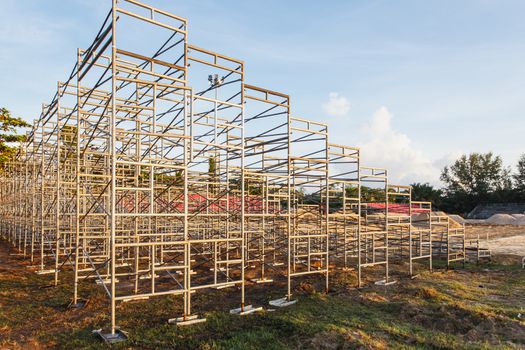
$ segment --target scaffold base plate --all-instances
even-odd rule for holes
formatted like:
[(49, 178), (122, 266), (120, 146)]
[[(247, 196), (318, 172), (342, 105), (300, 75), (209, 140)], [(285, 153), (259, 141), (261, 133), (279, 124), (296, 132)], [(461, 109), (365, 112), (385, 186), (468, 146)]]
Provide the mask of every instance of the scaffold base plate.
[[(102, 280), (98, 279), (97, 281), (96, 279), (96, 284), (109, 284), (111, 283), (111, 279), (104, 279)], [(120, 281), (117, 279), (115, 279), (115, 283), (117, 283)]]
[(286, 297), (278, 299), (272, 300), (268, 303), (272, 306), (281, 308), (282, 307), (286, 307), (294, 304), (298, 301), (296, 300), (288, 300)]
[(177, 326), (186, 326), (201, 323), (206, 322), (206, 318), (199, 318), (198, 315), (192, 315), (190, 316), (173, 318), (168, 320), (168, 324), (173, 324)]
[(252, 282), (259, 284), (268, 283), (272, 283), (273, 281), (273, 279), (259, 278), (254, 278), (256, 279), (251, 279)]
[(216, 287), (217, 290), (225, 289), (228, 288), (235, 287), (235, 284), (228, 284), (224, 285), (221, 285)]
[(120, 264), (116, 264), (115, 267), (125, 267), (132, 266), (128, 263), (122, 263)]
[(69, 304), (67, 308), (70, 309), (78, 309), (82, 308), (86, 306), (88, 302), (88, 300), (84, 299), (77, 299), (77, 302), (75, 303), (74, 304), (72, 300), (70, 304)]
[(379, 280), (381, 281), (376, 281), (375, 284), (378, 285), (388, 286), (397, 283), (397, 281), (392, 281), (386, 282), (386, 280)]
[(95, 330), (92, 332), (100, 336), (107, 344), (111, 344), (120, 342), (124, 341), (128, 339), (128, 336), (126, 332), (117, 329), (114, 334), (108, 333), (103, 333), (101, 329), (97, 329), (99, 330)]
[(263, 307), (259, 307), (255, 308), (251, 305), (248, 305), (244, 307), (244, 310), (242, 310), (242, 308), (231, 309), (230, 312), (230, 314), (244, 315), (248, 315), (253, 313), (263, 311)]
[(149, 298), (148, 296), (144, 296), (142, 297), (132, 297), (124, 299), (122, 299), (122, 302), (125, 303), (129, 302), (138, 301), (148, 300)]
[[(143, 275), (139, 276), (139, 280), (144, 280), (151, 279), (152, 277), (152, 275), (150, 274), (146, 275)], [(158, 278), (161, 277), (157, 274), (154, 275), (155, 278)]]

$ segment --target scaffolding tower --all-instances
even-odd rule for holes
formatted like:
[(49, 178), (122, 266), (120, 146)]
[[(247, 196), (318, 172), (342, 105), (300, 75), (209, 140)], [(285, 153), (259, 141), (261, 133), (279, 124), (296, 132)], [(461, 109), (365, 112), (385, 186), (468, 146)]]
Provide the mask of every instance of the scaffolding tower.
[(289, 95), (246, 83), (244, 61), (190, 44), (187, 20), (136, 0), (112, 0), (112, 6), (90, 47), (78, 50), (72, 72), (57, 88), (13, 160), (6, 163), (0, 173), (0, 235), (32, 262), (39, 274), (52, 274), (56, 286), (63, 270), (72, 271), (73, 294), (70, 307), (84, 307), (88, 295), (81, 295), (80, 282), (95, 281), (108, 295), (111, 319), (107, 332), (98, 332), (108, 343), (126, 338), (117, 325), (117, 303), (170, 295), (179, 296), (184, 308), (181, 315), (176, 315), (168, 322), (181, 326), (206, 321), (194, 312), (191, 296), (204, 290), (229, 288), (238, 295), (238, 307), (229, 312), (242, 315), (260, 311), (263, 306), (251, 306), (247, 287), (257, 284), (272, 284), (277, 278), (286, 282), (283, 297), (269, 303), (280, 308), (294, 303), (294, 285), (305, 278), (317, 278), (328, 292), (331, 272), (356, 269), (358, 287), (369, 281), (390, 285), (390, 264), (409, 263), (408, 274), (414, 275), (414, 263), (427, 260), (432, 270), (432, 259), (446, 256), (447, 263), (465, 260), (465, 227), (451, 227), (448, 217), (434, 214), (430, 203), (412, 201), (411, 187), (389, 184), (387, 169), (363, 166), (360, 159), (365, 156), (358, 148), (331, 143), (327, 124), (294, 116)]

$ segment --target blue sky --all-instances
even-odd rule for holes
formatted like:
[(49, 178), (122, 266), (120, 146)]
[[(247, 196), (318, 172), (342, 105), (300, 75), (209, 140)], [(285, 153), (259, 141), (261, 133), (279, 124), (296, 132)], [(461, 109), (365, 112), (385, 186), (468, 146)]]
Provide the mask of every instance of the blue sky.
[[(246, 61), (247, 82), (291, 94), (294, 115), (329, 122), (333, 142), (361, 146), (364, 163), (374, 166), (388, 166), (393, 182), (427, 181), (438, 184), (439, 169), (461, 153), (493, 151), (503, 156), (508, 165), (513, 165), (525, 148), (525, 20), (525, 1), (519, 0), (411, 0), (314, 1), (166, 0), (148, 0), (150, 4), (189, 19), (190, 42)], [(0, 105), (29, 120), (38, 115), (42, 102), (50, 101), (58, 79), (63, 81), (73, 65), (77, 47), (87, 48), (96, 33), (110, 5), (110, 0), (0, 0)]]

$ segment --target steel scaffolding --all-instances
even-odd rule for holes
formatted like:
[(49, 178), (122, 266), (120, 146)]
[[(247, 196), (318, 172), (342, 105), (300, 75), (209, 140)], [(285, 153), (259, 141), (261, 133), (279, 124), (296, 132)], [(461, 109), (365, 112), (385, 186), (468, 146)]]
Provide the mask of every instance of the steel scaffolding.
[(180, 295), (184, 312), (168, 321), (181, 326), (205, 321), (192, 311), (192, 294), (205, 290), (235, 287), (240, 306), (229, 312), (243, 315), (262, 310), (262, 306), (250, 306), (246, 286), (285, 280), (284, 297), (269, 303), (280, 308), (294, 303), (293, 294), (296, 281), (318, 277), (328, 292), (331, 271), (356, 269), (358, 287), (380, 275), (380, 284), (391, 285), (390, 264), (408, 263), (408, 274), (414, 275), (415, 263), (426, 260), (432, 270), (432, 259), (446, 253), (447, 264), (465, 259), (464, 228), (452, 228), (447, 218), (433, 213), (430, 203), (412, 201), (411, 187), (389, 184), (387, 170), (362, 166), (360, 149), (331, 143), (327, 124), (293, 116), (289, 95), (245, 83), (245, 62), (190, 44), (188, 37), (188, 20), (135, 0), (112, 0), (112, 7), (90, 47), (78, 50), (75, 65), (66, 82), (59, 82), (51, 103), (43, 105), (42, 112), (15, 159), (5, 164), (0, 174), (0, 235), (33, 262), (39, 274), (53, 274), (55, 286), (62, 270), (72, 271), (73, 294), (70, 307), (83, 307), (88, 296), (80, 294), (79, 283), (95, 280), (109, 297), (111, 321), (107, 332), (98, 332), (109, 343), (126, 337), (117, 327), (117, 303), (160, 296)]

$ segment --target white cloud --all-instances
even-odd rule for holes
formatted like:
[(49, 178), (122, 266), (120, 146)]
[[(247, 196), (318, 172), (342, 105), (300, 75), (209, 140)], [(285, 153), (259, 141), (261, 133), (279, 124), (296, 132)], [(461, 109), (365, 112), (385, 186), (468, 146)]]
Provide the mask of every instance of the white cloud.
[(363, 165), (385, 168), (389, 171), (389, 182), (395, 184), (406, 185), (415, 182), (428, 182), (437, 185), (439, 178), (439, 169), (436, 164), (429, 159), (419, 150), (414, 146), (409, 136), (395, 129), (392, 125), (393, 116), (386, 107), (381, 107), (374, 114), (371, 120), (361, 127), (361, 134), (363, 141), (361, 144), (361, 157)]
[(445, 154), (443, 157), (442, 157), (433, 161), (433, 166), (441, 171), (445, 166), (448, 166), (454, 163), (460, 156), (464, 154), (464, 152), (456, 151)]
[(340, 117), (346, 116), (350, 109), (350, 103), (346, 97), (342, 96), (335, 92), (331, 92), (329, 95), (329, 101), (323, 105), (323, 108), (326, 113), (331, 116)]

